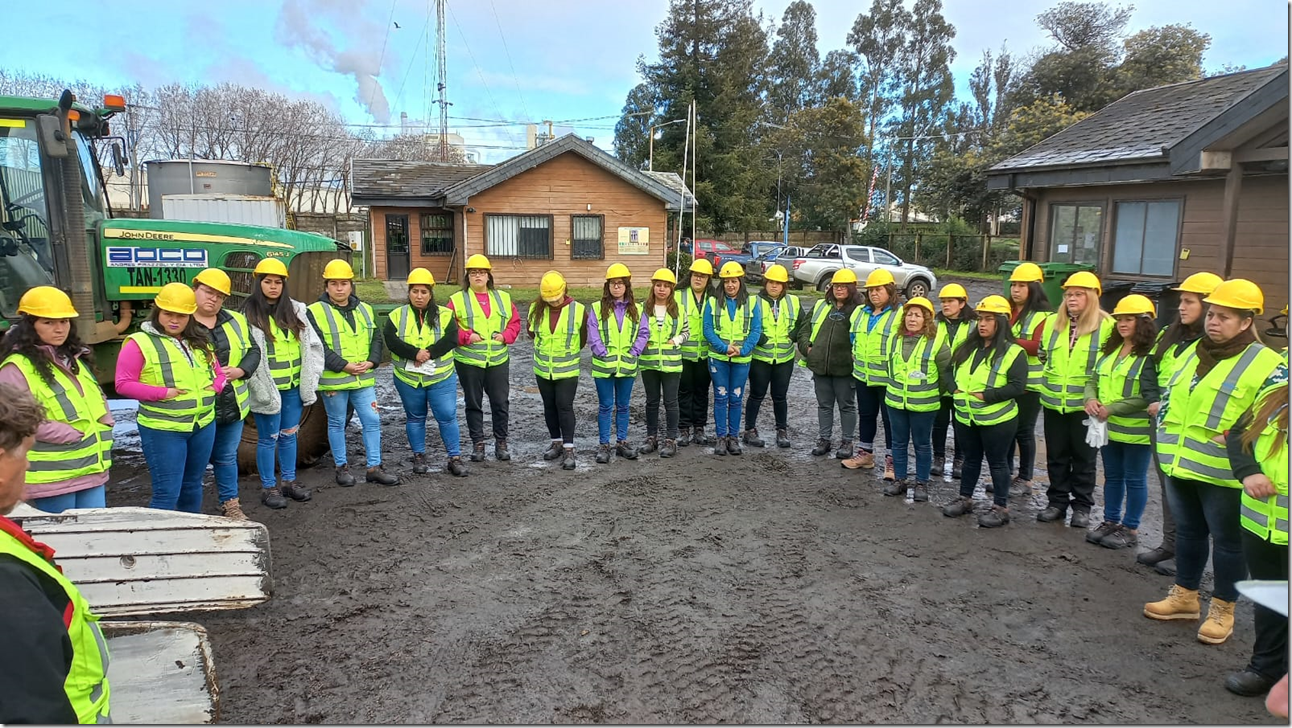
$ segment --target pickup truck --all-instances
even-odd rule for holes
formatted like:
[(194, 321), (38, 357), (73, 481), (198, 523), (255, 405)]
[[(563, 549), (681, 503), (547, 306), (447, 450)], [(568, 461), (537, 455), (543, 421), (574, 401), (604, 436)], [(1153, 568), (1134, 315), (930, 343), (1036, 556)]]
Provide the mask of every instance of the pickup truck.
[(795, 258), (791, 272), (792, 277), (806, 286), (811, 286), (821, 291), (826, 291), (833, 273), (845, 267), (854, 271), (861, 282), (874, 270), (881, 268), (891, 271), (897, 287), (908, 298), (919, 296), (928, 297), (937, 287), (937, 278), (931, 270), (923, 266), (906, 263), (885, 249), (865, 246), (829, 244), (820, 244), (811, 249), (804, 258)]

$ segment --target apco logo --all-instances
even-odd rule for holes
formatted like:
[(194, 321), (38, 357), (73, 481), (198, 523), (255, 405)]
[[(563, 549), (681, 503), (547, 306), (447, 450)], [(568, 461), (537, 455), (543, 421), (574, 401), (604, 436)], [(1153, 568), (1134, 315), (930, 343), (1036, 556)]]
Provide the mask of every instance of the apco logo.
[(208, 267), (208, 255), (206, 249), (194, 248), (162, 248), (123, 246), (108, 246), (106, 250), (106, 267), (163, 267), (203, 268)]

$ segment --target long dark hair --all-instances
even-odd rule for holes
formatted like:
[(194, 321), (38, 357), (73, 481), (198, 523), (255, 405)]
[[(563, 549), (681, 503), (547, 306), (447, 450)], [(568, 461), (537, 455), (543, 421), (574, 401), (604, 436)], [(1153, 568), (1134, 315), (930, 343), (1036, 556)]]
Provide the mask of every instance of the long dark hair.
[(1027, 281), (1028, 298), (1019, 308), (1018, 314), (1015, 320), (1021, 321), (1034, 312), (1049, 313), (1053, 310), (1041, 283), (1036, 281)]
[[(634, 294), (630, 279), (623, 279), (625, 284), (624, 300), (626, 304), (626, 315), (635, 328), (639, 322), (639, 313), (635, 304)], [(601, 325), (603, 332), (606, 328), (608, 319), (613, 306), (614, 298), (610, 291), (610, 280), (606, 280), (603, 285), (603, 294), (601, 300)]]
[[(679, 318), (680, 314), (675, 295), (677, 288), (674, 284), (672, 290), (667, 299), (665, 306), (667, 315), (675, 319)], [(645, 306), (650, 306), (652, 311), (656, 303), (654, 292), (654, 286), (657, 281), (652, 280), (647, 291)], [(666, 283), (668, 281), (661, 281)]]
[(896, 285), (892, 283), (888, 283), (881, 286), (868, 287), (864, 294), (865, 301), (865, 305), (874, 306), (869, 295), (869, 288), (883, 288), (888, 293), (888, 300), (884, 307), (897, 309), (901, 307), (901, 302), (900, 302)]
[[(740, 284), (739, 289), (733, 298), (736, 300), (738, 305), (744, 305), (748, 303), (749, 294), (744, 276), (739, 278)], [(710, 296), (716, 299), (715, 309), (716, 311), (716, 304), (721, 304), (727, 295), (725, 289), (725, 279), (721, 279), (717, 287), (712, 290)]]
[[(1157, 332), (1156, 322), (1151, 318), (1146, 316), (1136, 316), (1135, 328), (1131, 338), (1133, 356), (1147, 356), (1152, 353), (1153, 347)], [(1123, 344), (1124, 339), (1115, 327), (1101, 348), (1101, 353), (1105, 355), (1112, 354), (1120, 349)]]
[[(996, 321), (996, 332), (988, 347), (991, 351), (991, 358), (1004, 356), (1016, 341), (1010, 329), (1008, 317), (1002, 314), (993, 314)], [(952, 367), (957, 367), (969, 359), (978, 349), (983, 347), (984, 341), (975, 322), (972, 326), (967, 338), (952, 354)]]
[[(433, 321), (438, 320), (438, 307), (435, 300), (434, 287), (423, 284), (412, 284), (428, 288), (430, 295), (423, 318), (424, 321), (429, 320)], [(417, 313), (417, 309), (414, 305), (413, 307), (410, 296), (409, 305), (415, 316)], [(411, 292), (412, 285), (408, 286)]]
[[(187, 323), (179, 338), (192, 349), (202, 351), (211, 358), (215, 356), (210, 339), (204, 327), (197, 322), (196, 318), (190, 315)], [(162, 310), (155, 305), (151, 310), (148, 320), (158, 332), (164, 335), (164, 329), (160, 322), (160, 314)]]
[(259, 329), (267, 336), (271, 336), (270, 322), (271, 318), (282, 331), (293, 333), (299, 341), (303, 334), (305, 323), (297, 315), (291, 300), (286, 291), (285, 280), (283, 291), (278, 300), (272, 303), (265, 297), (261, 285), (265, 275), (255, 276), (255, 284), (250, 294), (243, 303), (242, 310), (249, 324)]
[[(851, 313), (852, 310), (865, 303), (864, 295), (858, 285), (854, 283), (843, 284), (847, 289), (849, 293), (848, 297), (844, 300), (842, 309)], [(832, 283), (827, 292), (826, 300), (833, 306), (838, 300), (834, 296)]]
[[(1191, 324), (1185, 325), (1178, 319), (1167, 326), (1163, 331), (1162, 337), (1157, 343), (1152, 353), (1155, 363), (1160, 363), (1166, 352), (1183, 341), (1193, 341), (1201, 338), (1205, 332), (1205, 307), (1203, 313)], [(1189, 294), (1187, 292), (1180, 295), (1197, 295), (1200, 300), (1202, 295), (1194, 294)]]
[[(53, 372), (54, 360), (47, 347), (40, 339), (35, 327), (36, 317), (23, 313), (21, 319), (8, 329), (0, 341), (0, 361), (12, 354), (21, 354), (31, 361), (42, 380), (48, 385), (53, 386)], [(68, 361), (68, 368), (74, 375), (79, 373), (78, 357), (86, 351), (86, 347), (79, 338), (75, 325), (71, 325), (66, 342), (54, 349), (55, 355)]]
[[(549, 311), (557, 311), (558, 307), (551, 304), (544, 300), (540, 291), (530, 308), (528, 316), (528, 325), (527, 329), (530, 333), (532, 338), (534, 333), (547, 315)], [(575, 322), (577, 326), (581, 322)], [(563, 296), (563, 301), (567, 296)], [(567, 305), (563, 303), (562, 306)]]
[[(487, 269), (487, 289), (491, 290), (495, 289), (495, 284), (494, 277), (491, 270)], [(465, 291), (470, 289), (470, 277), (469, 272), (464, 275), (461, 288)]]

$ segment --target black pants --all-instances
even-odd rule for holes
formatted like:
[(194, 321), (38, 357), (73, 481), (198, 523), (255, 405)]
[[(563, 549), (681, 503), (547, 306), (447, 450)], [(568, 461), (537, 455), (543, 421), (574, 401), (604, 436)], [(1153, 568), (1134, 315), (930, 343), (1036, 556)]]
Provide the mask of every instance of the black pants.
[(509, 361), (496, 366), (483, 368), (455, 362), (455, 366), (462, 389), (468, 431), (473, 444), (483, 442), (485, 438), (483, 426), (483, 399), (487, 392), (490, 402), (493, 434), (496, 439), (505, 439), (508, 434), (509, 408)]
[(640, 374), (646, 398), (646, 416), (647, 436), (657, 436), (659, 427), (659, 412), (662, 395), (666, 416), (666, 439), (674, 440), (678, 438), (679, 416), (679, 387), (683, 374), (679, 373), (665, 373), (660, 371), (641, 369)]
[(554, 380), (539, 376), (535, 380), (544, 405), (544, 418), (551, 440), (561, 440), (566, 445), (572, 445), (574, 440), (575, 426), (575, 418), (573, 405), (578, 385), (578, 377), (563, 378)]
[(1161, 498), (1162, 520), (1162, 535), (1161, 548), (1174, 554), (1175, 548), (1177, 525), (1167, 495), (1167, 477), (1160, 464), (1157, 452), (1157, 434), (1156, 427), (1150, 427), (1150, 434), (1153, 465), (1158, 477)]
[(962, 441), (961, 452), (964, 457), (960, 487), (960, 496), (971, 497), (980, 475), (982, 460), (986, 458), (993, 486), (993, 498), (995, 505), (1008, 508), (1010, 477), (1006, 456), (1009, 445), (1014, 439), (1018, 422), (1017, 418), (1005, 422), (988, 426), (967, 425), (958, 421), (955, 423), (957, 439)]
[(888, 409), (884, 402), (886, 390), (885, 386), (869, 386), (857, 380), (856, 389), (858, 405), (858, 446), (869, 453), (874, 451), (874, 441), (878, 426), (878, 422), (882, 418), (884, 433), (884, 441), (887, 454), (891, 455), (892, 445)]
[(682, 372), (678, 387), (679, 409), (679, 426), (686, 428), (703, 428), (707, 423), (709, 412), (709, 392), (712, 385), (706, 360), (692, 361), (684, 360)]
[(1087, 426), (1082, 423), (1088, 416), (1082, 411), (1061, 414), (1046, 407), (1044, 411), (1044, 434), (1047, 447), (1047, 461), (1050, 483), (1047, 493), (1048, 505), (1067, 510), (1069, 506), (1088, 513), (1094, 504), (1093, 495), (1095, 487), (1097, 450), (1085, 442)]
[(756, 430), (756, 422), (763, 402), (770, 386), (776, 429), (788, 429), (788, 389), (793, 374), (794, 364), (793, 360), (778, 364), (754, 360), (751, 364), (745, 430)]
[[(937, 412), (933, 426), (933, 453), (935, 458), (945, 458), (947, 435), (952, 426), (954, 405), (952, 397), (941, 397), (941, 407)], [(958, 457), (962, 454), (958, 436), (953, 442), (953, 458)]]
[(1019, 478), (1029, 481), (1033, 480), (1036, 451), (1035, 427), (1041, 410), (1040, 392), (1026, 391), (1016, 400), (1019, 408), (1018, 426), (1014, 441), (1010, 443), (1006, 459), (1007, 463), (1013, 463), (1016, 448), (1019, 454), (1018, 473)]
[[(1288, 672), (1288, 634), (1289, 620), (1275, 611), (1257, 604), (1254, 610), (1255, 637), (1249, 669), (1276, 681)], [(1289, 548), (1285, 545), (1275, 545), (1244, 528), (1242, 535), (1243, 551), (1251, 579), (1261, 580), (1286, 581), (1289, 576)]]

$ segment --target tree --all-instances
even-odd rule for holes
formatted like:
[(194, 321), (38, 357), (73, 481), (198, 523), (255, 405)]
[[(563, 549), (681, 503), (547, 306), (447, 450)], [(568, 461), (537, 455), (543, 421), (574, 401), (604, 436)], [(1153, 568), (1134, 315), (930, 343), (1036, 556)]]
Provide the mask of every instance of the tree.
[(859, 14), (846, 38), (860, 63), (858, 75), (859, 95), (866, 120), (868, 141), (866, 152), (867, 160), (873, 164), (878, 125), (886, 118), (897, 103), (900, 85), (898, 58), (905, 45), (911, 17), (901, 0), (873, 0), (869, 13)]
[(646, 164), (649, 153), (649, 138), (654, 102), (650, 87), (644, 83), (639, 83), (629, 92), (620, 118), (615, 127), (614, 145), (616, 156), (634, 168), (641, 168)]
[(462, 149), (452, 146), (448, 147), (449, 159), (445, 160), (440, 159), (440, 151), (437, 134), (403, 133), (388, 138), (376, 140), (369, 147), (367, 154), (373, 158), (409, 161), (442, 162), (462, 164), (467, 161)]
[(1036, 21), (1057, 44), (1034, 61), (1024, 80), (1016, 103), (1021, 106), (1057, 93), (1075, 108), (1084, 111), (1096, 111), (1120, 97), (1116, 69), (1120, 54), (1120, 40), (1134, 7), (1114, 7), (1104, 2), (1075, 2), (1065, 1), (1036, 16)]
[[(908, 39), (899, 56), (900, 78), (904, 89), (901, 97), (902, 117), (900, 129), (905, 137), (918, 137), (927, 135), (940, 125), (954, 97), (954, 84), (950, 69), (955, 53), (950, 44), (956, 32), (941, 14), (941, 0), (916, 0), (912, 10)], [(929, 157), (934, 146), (929, 140), (908, 138), (902, 164), (902, 225), (909, 220), (912, 189), (915, 183), (913, 169), (918, 160)]]
[(1116, 41), (1129, 21), (1134, 7), (1114, 7), (1102, 2), (1073, 2), (1069, 0), (1060, 3), (1035, 17), (1037, 22), (1065, 51), (1073, 52), (1087, 48), (1098, 48), (1112, 53)]
[(819, 74), (820, 61), (815, 26), (815, 10), (807, 0), (793, 0), (784, 12), (781, 24), (776, 31), (776, 38), (769, 55), (768, 103), (775, 121), (782, 123), (793, 113), (815, 103), (818, 95), (816, 85)]
[(992, 154), (1001, 160), (1018, 153), (1069, 127), (1086, 117), (1089, 113), (1075, 109), (1061, 97), (1056, 95), (1037, 100), (1014, 111), (1006, 125), (991, 147)]
[(1203, 77), (1202, 58), (1211, 43), (1211, 35), (1199, 32), (1187, 25), (1172, 24), (1160, 27), (1152, 27), (1133, 34), (1124, 41), (1125, 57), (1117, 72), (1118, 87), (1122, 94), (1163, 85), (1195, 80)]
[(804, 109), (792, 115), (783, 129), (773, 135), (772, 142), (781, 153), (786, 181), (796, 190), (794, 207), (807, 225), (828, 229), (850, 230), (850, 221), (857, 217), (866, 200), (871, 169), (858, 152), (867, 145), (861, 108), (843, 97), (833, 97), (819, 107)]
[(828, 53), (821, 65), (818, 84), (818, 103), (823, 104), (830, 99), (837, 97), (855, 101), (859, 98), (856, 78), (854, 72), (857, 61), (856, 55), (847, 50), (833, 50)]

